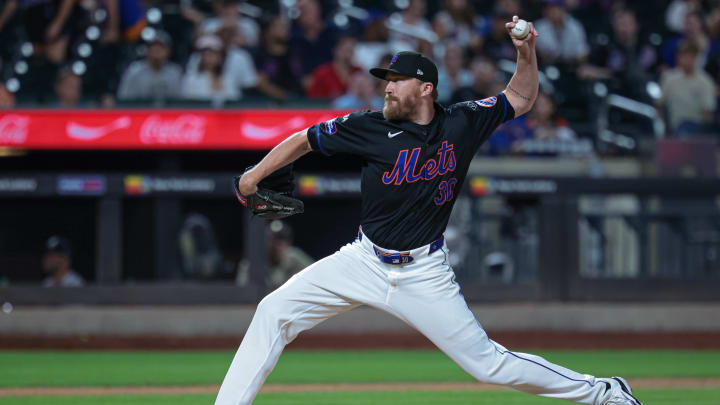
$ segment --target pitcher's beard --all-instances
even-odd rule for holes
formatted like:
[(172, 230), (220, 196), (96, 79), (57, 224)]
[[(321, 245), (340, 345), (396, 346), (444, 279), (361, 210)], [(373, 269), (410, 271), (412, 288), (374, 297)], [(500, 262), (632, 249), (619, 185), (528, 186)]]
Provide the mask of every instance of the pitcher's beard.
[(407, 100), (403, 100), (393, 99), (396, 101), (392, 102), (386, 97), (382, 112), (385, 119), (393, 121), (410, 121), (413, 113), (415, 109), (413, 103)]

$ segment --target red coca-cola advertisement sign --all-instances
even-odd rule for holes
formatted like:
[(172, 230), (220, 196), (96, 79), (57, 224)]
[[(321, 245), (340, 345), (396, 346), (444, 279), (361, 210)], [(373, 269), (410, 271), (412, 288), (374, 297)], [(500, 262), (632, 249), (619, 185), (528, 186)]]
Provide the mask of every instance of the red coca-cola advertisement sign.
[(334, 110), (255, 110), (48, 110), (15, 110), (0, 113), (0, 146), (24, 149), (250, 149), (257, 150), (270, 149), (290, 135), (314, 124), (347, 114), (350, 111)]

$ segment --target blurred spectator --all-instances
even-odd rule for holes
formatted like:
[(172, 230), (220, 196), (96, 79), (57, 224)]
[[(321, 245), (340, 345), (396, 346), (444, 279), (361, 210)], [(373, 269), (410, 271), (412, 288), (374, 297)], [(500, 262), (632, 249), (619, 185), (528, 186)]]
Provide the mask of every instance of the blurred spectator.
[(489, 32), (484, 39), (481, 54), (496, 60), (506, 59), (515, 60), (517, 54), (514, 46), (508, 35), (505, 24), (512, 19), (512, 15), (506, 13), (501, 10), (492, 16)]
[[(374, 93), (375, 91), (376, 96), (380, 97), (383, 101), (385, 97), (385, 92), (386, 82), (382, 81), (375, 80)], [(389, 53), (384, 55), (383, 55), (375, 66), (384, 67), (388, 67), (394, 55)], [(367, 70), (362, 70), (365, 72)]]
[(145, 59), (133, 62), (125, 71), (120, 82), (117, 98), (127, 100), (153, 100), (160, 101), (175, 98), (179, 95), (178, 85), (181, 81), (182, 75), (182, 69), (176, 64), (168, 61), (171, 47), (170, 37), (165, 32), (157, 32), (155, 37), (148, 45)]
[(492, 60), (484, 57), (475, 57), (470, 67), (473, 78), (473, 81), (471, 85), (458, 88), (453, 94), (450, 102), (455, 103), (472, 100), (478, 100), (497, 93), (493, 91), (497, 83), (499, 83), (497, 69)]
[(0, 82), (0, 109), (12, 109), (15, 105), (15, 98), (13, 93), (7, 90), (7, 88)]
[(580, 22), (574, 18), (567, 12), (564, 0), (546, 0), (543, 10), (544, 17), (535, 23), (537, 31), (542, 34), (537, 38), (537, 50), (544, 64), (559, 63), (580, 63), (587, 57), (589, 50), (585, 30)]
[(266, 278), (266, 283), (268, 287), (274, 288), (278, 287), (284, 283), (293, 275), (297, 273), (313, 263), (313, 259), (297, 247), (293, 246), (293, 233), (289, 225), (278, 220), (274, 220), (269, 225), (266, 237), (268, 260), (268, 270)]
[(104, 4), (107, 14), (107, 18), (100, 40), (101, 43), (116, 43), (121, 41), (132, 42), (138, 41), (141, 37), (141, 32), (147, 25), (147, 21), (145, 18), (145, 11), (139, 0), (105, 0)]
[[(279, 220), (274, 220), (268, 224), (265, 236), (265, 243), (268, 267), (265, 276), (265, 283), (267, 287), (274, 289), (286, 282), (292, 276), (313, 263), (313, 259), (300, 249), (293, 245), (293, 232), (289, 225)], [(246, 286), (251, 284), (251, 276), (250, 272), (251, 264), (248, 259), (243, 259), (238, 264), (235, 282), (240, 286)]]
[(386, 19), (381, 16), (371, 17), (371, 20), (367, 24), (363, 33), (356, 47), (353, 63), (365, 70), (378, 66), (381, 57), (387, 54), (394, 54), (401, 51), (407, 51), (412, 50), (411, 46), (405, 42), (396, 40), (390, 40), (389, 30), (386, 25)]
[(532, 4), (525, 2), (526, 4), (521, 5), (520, 0), (497, 0), (494, 5), (496, 11), (502, 14), (511, 16), (518, 15), (531, 15), (528, 11), (533, 9)]
[(28, 0), (20, 3), (24, 9), (25, 31), (30, 41), (36, 46), (37, 54), (46, 58), (53, 64), (59, 64), (65, 61), (68, 47), (72, 37), (84, 31), (86, 13), (78, 4), (78, 0), (40, 0), (34, 1)]
[(235, 45), (242, 47), (251, 47), (255, 46), (259, 43), (260, 29), (256, 21), (251, 18), (241, 15), (240, 10), (241, 0), (213, 0), (213, 7), (217, 16), (204, 21), (202, 28), (202, 34), (216, 34), (221, 27), (233, 27), (241, 34), (237, 37), (238, 41)]
[(56, 106), (63, 108), (75, 108), (79, 106), (82, 98), (82, 77), (76, 74), (68, 67), (67, 67), (60, 70), (57, 76), (55, 86)]
[(366, 72), (358, 71), (352, 75), (350, 79), (348, 92), (333, 101), (332, 106), (335, 109), (359, 110), (360, 109), (373, 109), (378, 110), (383, 108), (383, 98), (377, 92), (375, 87), (378, 81), (370, 77)]
[(443, 9), (439, 12), (435, 14), (433, 21), (433, 27), (440, 40), (450, 40), (455, 42), (462, 48), (469, 47), (475, 49), (479, 49), (481, 44), (481, 38), (475, 27), (482, 25), (481, 17), (476, 16), (474, 7), (466, 0), (445, 0)]
[(433, 42), (437, 39), (437, 35), (432, 31), (432, 27), (426, 18), (426, 0), (410, 0), (407, 8), (401, 12), (392, 14), (388, 19), (391, 28), (389, 36), (391, 41), (396, 41), (406, 43), (412, 50), (416, 50), (430, 55), (429, 48), (429, 42)]
[(226, 59), (224, 68), (228, 75), (232, 76), (238, 86), (239, 93), (242, 94), (242, 89), (253, 88), (257, 86), (258, 80), (254, 62), (249, 52), (237, 45), (241, 41), (237, 39), (241, 35), (236, 26), (232, 25), (224, 26), (217, 30), (217, 34), (223, 43), (223, 48), (226, 55)]
[(361, 70), (352, 64), (356, 40), (351, 36), (341, 37), (334, 49), (334, 56), (332, 62), (327, 63), (320, 66), (313, 72), (307, 94), (308, 98), (321, 98), (330, 99), (338, 97), (346, 92), (348, 88), (348, 83), (352, 74)]
[(258, 90), (275, 100), (284, 101), (293, 93), (302, 93), (302, 87), (300, 81), (302, 74), (301, 62), (291, 56), (289, 46), (289, 24), (285, 17), (278, 15), (274, 15), (267, 20), (267, 24), (263, 28), (261, 45), (253, 50), (253, 57), (257, 71), (258, 81)]
[(699, 50), (693, 42), (685, 42), (679, 47), (677, 55), (678, 67), (663, 73), (661, 81), (662, 94), (661, 105), (661, 112), (665, 112), (666, 120), (668, 124), (669, 133), (691, 133), (702, 132), (705, 126), (711, 122), (713, 113), (716, 108), (716, 88), (710, 76), (704, 71), (698, 68), (696, 62)]
[(685, 17), (685, 24), (682, 34), (671, 39), (666, 42), (663, 52), (663, 60), (666, 65), (670, 67), (675, 67), (677, 63), (677, 54), (679, 46), (684, 42), (692, 43), (698, 51), (696, 62), (698, 68), (703, 69), (709, 60), (720, 54), (720, 39), (714, 39), (709, 36), (703, 22), (703, 15), (699, 12), (688, 12)]
[[(23, 33), (19, 35), (19, 41), (32, 43), (31, 47), (26, 46), (22, 55), (27, 68), (20, 81), (20, 94), (25, 100), (45, 103), (50, 102), (60, 68), (67, 59), (69, 46), (79, 37), (83, 35), (87, 24), (87, 14), (77, 0), (24, 0), (19, 2), (18, 13), (22, 20)], [(4, 42), (0, 48), (6, 48)]]
[(448, 43), (445, 47), (445, 54), (443, 59), (443, 63), (439, 65), (438, 80), (438, 97), (437, 101), (441, 103), (447, 103), (451, 98), (454, 91), (458, 88), (468, 86), (473, 83), (473, 76), (471, 72), (464, 68), (465, 65), (464, 60), (463, 50), (458, 44), (452, 43)]
[(182, 80), (181, 91), (182, 97), (189, 100), (210, 101), (216, 105), (220, 105), (227, 100), (237, 100), (240, 96), (235, 78), (227, 74), (224, 69), (225, 57), (223, 50), (223, 43), (219, 37), (212, 35), (207, 35), (199, 38), (195, 44), (199, 54), (193, 54), (198, 61), (194, 64), (192, 56)]
[(710, 38), (715, 39), (720, 38), (720, 3), (716, 3), (715, 7), (709, 12), (706, 18), (706, 26), (708, 27), (709, 33)]
[[(706, 23), (711, 41), (715, 42), (720, 40), (720, 2), (715, 7), (708, 15), (706, 19)], [(720, 83), (720, 52), (716, 52), (712, 57), (710, 57), (705, 67), (705, 69), (711, 76), (715, 78), (716, 83)]]
[(532, 129), (534, 139), (543, 140), (557, 140), (570, 141), (576, 139), (576, 134), (569, 126), (568, 121), (558, 115), (557, 107), (551, 96), (545, 93), (540, 93), (529, 117), (528, 127)]
[(19, 38), (17, 26), (20, 19), (17, 16), (16, 12), (19, 6), (19, 0), (0, 0), (0, 43), (8, 45), (0, 47), (0, 72), (2, 72), (2, 61), (8, 61), (13, 59), (15, 47), (14, 45), (19, 41)]
[[(635, 13), (628, 9), (623, 9), (616, 12), (613, 19), (613, 37), (607, 45), (598, 49), (592, 57), (592, 62), (600, 68), (592, 78), (613, 79), (613, 91), (620, 94), (633, 98), (647, 101), (648, 96), (646, 89), (647, 82), (652, 79), (651, 71), (656, 67), (659, 61), (659, 56), (654, 46), (646, 41), (641, 41), (639, 35), (639, 28)], [(583, 76), (582, 69), (578, 74)]]
[(253, 19), (240, 14), (241, 0), (212, 0), (212, 7), (215, 16), (207, 19), (203, 13), (191, 6), (185, 6), (181, 10), (184, 17), (194, 23), (197, 36), (212, 34), (218, 35), (218, 30), (222, 27), (230, 26), (236, 28), (240, 34), (237, 38), (238, 42), (234, 45), (242, 47), (255, 47), (259, 42), (259, 36), (260, 30), (258, 25)]
[(576, 134), (568, 125), (567, 121), (558, 114), (554, 100), (548, 94), (540, 92), (530, 113), (517, 118), (502, 125), (489, 140), (489, 146), (490, 154), (497, 155), (512, 153), (526, 153), (523, 147), (523, 143), (530, 140), (549, 141), (566, 141), (570, 142), (576, 140)]
[(0, 11), (0, 32), (2, 32), (9, 22), (15, 13), (18, 7), (18, 0), (6, 0), (3, 5)]
[(317, 0), (298, 0), (297, 4), (300, 14), (291, 30), (291, 44), (290, 49), (302, 64), (302, 72), (303, 76), (302, 83), (304, 89), (309, 88), (311, 81), (311, 76), (317, 67), (333, 59), (333, 50), (336, 44), (336, 33), (332, 27), (323, 20), (321, 5)]
[(629, 9), (624, 9), (615, 13), (613, 21), (613, 28), (614, 36), (609, 48), (609, 52), (606, 66), (610, 68), (615, 74), (624, 74), (627, 83), (635, 78), (645, 77), (644, 72), (648, 72), (658, 61), (658, 56), (656, 51), (652, 45), (646, 42), (641, 42), (639, 35), (639, 28), (635, 12)]
[(211, 222), (206, 216), (198, 213), (191, 213), (186, 216), (178, 236), (179, 248), (183, 273), (186, 278), (193, 278), (208, 279), (218, 276), (221, 271), (222, 263), (222, 256), (217, 244), (215, 237), (215, 233)]
[[(88, 1), (80, 2), (82, 8), (91, 16), (83, 28), (82, 36), (78, 38), (79, 42), (73, 42), (74, 56), (83, 58), (87, 67), (83, 77), (85, 96), (99, 99), (101, 107), (110, 108), (115, 105), (115, 96), (118, 92), (121, 79), (130, 57), (129, 52), (131, 48), (127, 44), (134, 44), (140, 40), (141, 34), (148, 24), (145, 18), (145, 11), (139, 0), (105, 0), (103, 1)], [(99, 38), (96, 38), (98, 26), (101, 30)]]
[(65, 238), (58, 236), (52, 236), (47, 240), (42, 262), (43, 270), (48, 275), (41, 284), (45, 287), (82, 287), (85, 283), (84, 279), (76, 272), (72, 270), (71, 251), (70, 244)]
[(674, 0), (666, 7), (665, 18), (666, 27), (671, 31), (678, 32), (678, 33), (683, 32), (685, 24), (686, 15), (690, 12), (698, 10), (702, 7), (699, 0)]

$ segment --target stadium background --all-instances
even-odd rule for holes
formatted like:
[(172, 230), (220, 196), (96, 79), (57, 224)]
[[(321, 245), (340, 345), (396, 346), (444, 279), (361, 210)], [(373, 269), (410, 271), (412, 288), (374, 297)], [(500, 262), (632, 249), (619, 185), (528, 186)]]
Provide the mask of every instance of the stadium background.
[[(317, 260), (354, 238), (359, 218), (359, 160), (310, 154), (296, 164), (299, 193), (308, 212), (273, 225), (252, 218), (233, 200), (229, 180), (291, 132), (356, 109), (381, 107), (382, 83), (367, 76), (365, 68), (387, 62), (395, 51), (414, 48), (434, 57), (440, 69), (440, 103), (486, 98), (502, 90), (514, 69), (514, 49), (501, 25), (514, 14), (535, 22), (542, 36), (556, 39), (538, 44), (542, 96), (529, 116), (504, 125), (478, 153), (448, 229), (455, 270), (469, 304), (491, 336), (510, 348), (534, 350), (588, 372), (627, 375), (651, 403), (718, 404), (717, 350), (720, 342), (720, 217), (718, 213), (718, 86), (720, 68), (720, 6), (717, 1), (368, 1), (48, 1), (0, 0), (0, 329), (0, 403), (110, 403), (131, 398), (137, 403), (208, 402), (251, 318), (255, 303), (276, 286), (274, 255), (291, 245)], [(257, 403), (400, 403), (543, 403), (538, 400), (466, 385), (469, 379), (408, 326), (378, 311), (360, 308), (300, 336), (270, 379), (280, 393), (263, 393)], [(66, 241), (49, 249), (68, 256), (84, 287), (42, 287), (48, 276), (42, 269), (53, 235)], [(364, 391), (346, 396), (315, 385), (297, 388), (293, 384), (327, 383), (332, 391)], [(434, 394), (414, 392), (440, 382)], [(119, 392), (88, 389), (120, 385)], [(68, 362), (73, 362), (78, 372), (68, 374)], [(315, 352), (319, 348), (348, 350)]]

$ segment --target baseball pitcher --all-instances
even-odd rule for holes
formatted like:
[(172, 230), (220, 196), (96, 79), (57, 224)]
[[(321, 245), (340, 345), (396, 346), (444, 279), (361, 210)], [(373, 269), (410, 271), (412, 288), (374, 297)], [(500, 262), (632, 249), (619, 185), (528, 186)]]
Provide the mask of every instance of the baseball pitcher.
[[(600, 378), (575, 372), (534, 355), (510, 351), (489, 338), (466, 304), (449, 263), (449, 253), (443, 236), (455, 199), (465, 179), (471, 161), (480, 145), (488, 139), (497, 126), (529, 111), (538, 94), (538, 72), (535, 48), (537, 33), (530, 22), (529, 34), (522, 39), (512, 36), (517, 52), (517, 68), (505, 90), (496, 96), (454, 104), (446, 108), (435, 103), (438, 75), (436, 65), (422, 54), (402, 51), (393, 57), (388, 67), (370, 69), (371, 74), (386, 81), (384, 108), (376, 112), (357, 112), (315, 125), (291, 136), (276, 147), (258, 164), (235, 181), (238, 198), (256, 213), (270, 217), (283, 216), (298, 212), (298, 204), (276, 196), (257, 184), (310, 151), (330, 155), (338, 153), (352, 154), (363, 158), (361, 227), (356, 239), (333, 254), (307, 267), (261, 301), (223, 382), (216, 400), (215, 405), (246, 405), (251, 403), (275, 365), (284, 347), (300, 333), (329, 318), (361, 305), (368, 305), (392, 314), (421, 332), (467, 372), (481, 382), (503, 385), (532, 394), (594, 405), (640, 405), (626, 381), (620, 377)], [(510, 34), (519, 19), (514, 17), (506, 26)]]

